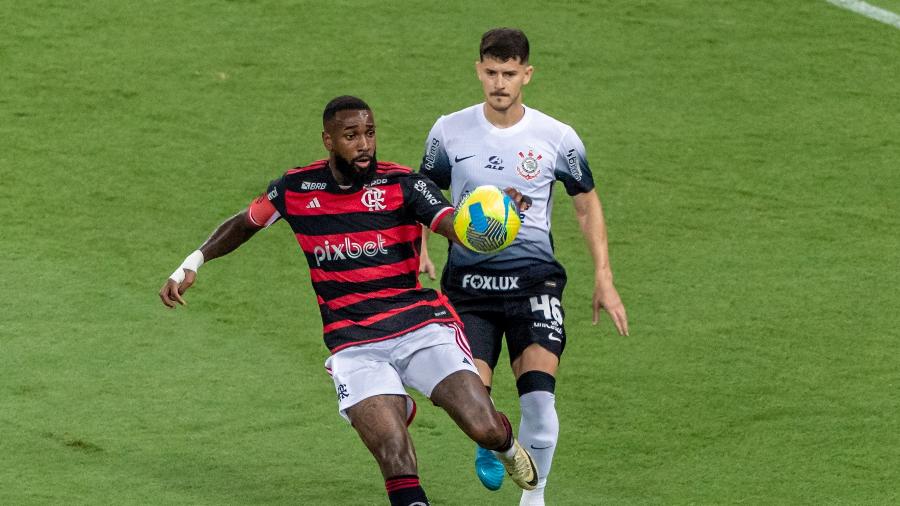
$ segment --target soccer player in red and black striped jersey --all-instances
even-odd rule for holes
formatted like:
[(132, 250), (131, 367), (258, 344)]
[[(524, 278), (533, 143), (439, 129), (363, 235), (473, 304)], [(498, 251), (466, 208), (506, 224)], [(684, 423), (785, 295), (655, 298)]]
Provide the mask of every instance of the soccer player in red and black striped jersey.
[[(507, 418), (495, 410), (475, 368), (459, 319), (444, 295), (421, 286), (417, 277), (422, 224), (458, 243), (452, 224), (453, 209), (430, 179), (396, 164), (376, 161), (375, 117), (367, 104), (356, 97), (342, 96), (331, 101), (324, 110), (322, 139), (330, 158), (287, 171), (247, 208), (220, 225), (207, 240), (178, 267), (159, 292), (162, 302), (170, 309), (184, 303), (182, 295), (192, 285), (201, 263), (227, 254), (279, 219), (288, 222), (307, 260), (322, 318), (325, 344), (332, 353), (325, 364), (334, 381), (341, 416), (349, 420), (379, 464), (392, 505), (429, 504), (417, 474), (416, 460), (408, 429), (416, 408), (405, 387), (414, 387), (446, 411), (461, 429), (479, 445), (495, 451), (514, 481), (524, 489), (533, 489), (539, 476), (530, 456), (516, 441)], [(510, 189), (509, 193), (523, 207), (522, 194)]]

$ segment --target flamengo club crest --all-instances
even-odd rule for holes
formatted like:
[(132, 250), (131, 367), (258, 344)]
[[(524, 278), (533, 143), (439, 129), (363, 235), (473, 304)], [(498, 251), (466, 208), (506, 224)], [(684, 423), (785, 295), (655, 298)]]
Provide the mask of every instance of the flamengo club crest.
[(527, 181), (529, 181), (537, 177), (540, 172), (540, 165), (538, 162), (542, 159), (542, 155), (540, 154), (535, 155), (533, 149), (528, 149), (527, 155), (522, 152), (518, 153), (520, 161), (516, 168), (517, 173)]
[(366, 191), (362, 194), (361, 200), (362, 204), (366, 206), (369, 211), (373, 211), (382, 210), (386, 208), (384, 201), (385, 190), (383, 190), (377, 187), (366, 187)]

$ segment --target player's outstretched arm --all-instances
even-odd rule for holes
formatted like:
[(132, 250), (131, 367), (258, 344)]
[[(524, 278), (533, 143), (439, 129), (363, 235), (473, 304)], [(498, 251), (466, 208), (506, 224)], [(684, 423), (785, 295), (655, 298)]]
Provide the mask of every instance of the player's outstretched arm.
[(186, 304), (182, 296), (194, 283), (198, 268), (205, 262), (226, 255), (250, 239), (261, 227), (252, 222), (248, 217), (248, 210), (244, 210), (230, 218), (216, 228), (209, 238), (201, 245), (199, 249), (190, 254), (185, 260), (166, 281), (160, 290), (159, 295), (163, 304), (169, 308), (175, 308), (177, 303), (182, 305)]
[(573, 197), (577, 218), (589, 250), (594, 262), (595, 272), (595, 284), (592, 304), (593, 308), (593, 325), (598, 323), (600, 309), (605, 310), (610, 316), (617, 330), (620, 335), (629, 335), (626, 310), (614, 285), (612, 272), (609, 260), (607, 234), (601, 203), (594, 190), (578, 194)]
[[(451, 241), (457, 244), (463, 245), (456, 233), (453, 224), (453, 217), (455, 213), (449, 213), (442, 217), (438, 224), (433, 228), (434, 232), (447, 238)], [(425, 247), (423, 242), (423, 251)]]

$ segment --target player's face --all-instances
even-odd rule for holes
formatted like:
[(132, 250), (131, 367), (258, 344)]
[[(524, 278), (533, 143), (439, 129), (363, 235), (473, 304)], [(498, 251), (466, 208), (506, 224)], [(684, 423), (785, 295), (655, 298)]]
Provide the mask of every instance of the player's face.
[(334, 118), (326, 124), (326, 129), (323, 133), (323, 143), (336, 162), (334, 166), (345, 177), (353, 180), (370, 172), (374, 167), (375, 162), (376, 140), (374, 116), (370, 110), (346, 110), (337, 112)]
[(486, 57), (482, 60), (475, 63), (478, 77), (482, 84), (486, 103), (497, 111), (504, 112), (514, 105), (522, 104), (521, 87), (529, 83), (534, 67), (523, 63), (517, 58), (501, 61), (491, 57)]

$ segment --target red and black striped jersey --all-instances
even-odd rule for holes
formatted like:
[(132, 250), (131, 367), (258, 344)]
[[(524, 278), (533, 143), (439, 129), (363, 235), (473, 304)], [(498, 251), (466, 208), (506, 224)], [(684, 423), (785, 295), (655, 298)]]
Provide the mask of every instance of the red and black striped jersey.
[(293, 231), (309, 265), (311, 281), (320, 307), (325, 344), (332, 353), (349, 346), (392, 338), (431, 323), (458, 321), (456, 314), (444, 296), (431, 289), (421, 287), (418, 278), (419, 254), (421, 243), (421, 223), (434, 228), (453, 208), (431, 180), (405, 167), (388, 162), (378, 162), (376, 173), (369, 184), (345, 189), (339, 187), (325, 159), (290, 171), (268, 185), (267, 198)]

